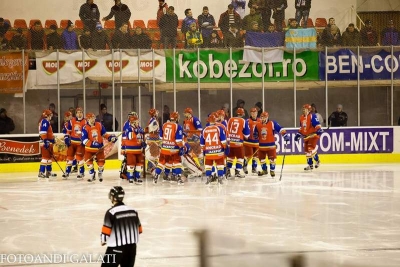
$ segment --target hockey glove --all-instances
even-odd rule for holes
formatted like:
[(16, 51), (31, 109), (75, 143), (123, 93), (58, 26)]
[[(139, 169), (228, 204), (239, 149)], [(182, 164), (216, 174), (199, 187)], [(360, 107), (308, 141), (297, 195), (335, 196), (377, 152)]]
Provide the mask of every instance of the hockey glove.
[(193, 142), (197, 142), (201, 139), (200, 138), (198, 135), (194, 134), (193, 133), (192, 140)]
[(317, 130), (316, 134), (320, 136), (323, 132), (324, 132), (322, 128), (321, 128)]
[(288, 134), (284, 134), (283, 137), (284, 141), (287, 142), (290, 140), (290, 136)]
[(64, 142), (68, 148), (71, 144), (71, 139), (69, 135), (65, 135), (64, 138)]
[(296, 141), (301, 140), (299, 139), (303, 136), (299, 133), (296, 133), (296, 135), (294, 139)]
[(51, 142), (50, 141), (49, 139), (45, 139), (44, 141), (44, 145), (45, 149), (49, 149), (50, 147)]
[(114, 143), (116, 143), (118, 139), (115, 135), (111, 135), (108, 137), (108, 141)]
[(146, 149), (147, 145), (146, 142), (141, 142), (141, 147), (144, 149)]
[(94, 148), (100, 148), (103, 146), (101, 144), (96, 141), (94, 141), (91, 143), (91, 147)]
[(227, 157), (229, 155), (230, 151), (230, 150), (229, 146), (226, 146), (224, 150), (224, 153)]
[(180, 148), (179, 151), (179, 156), (183, 156), (184, 155), (186, 151), (186, 147), (184, 146)]

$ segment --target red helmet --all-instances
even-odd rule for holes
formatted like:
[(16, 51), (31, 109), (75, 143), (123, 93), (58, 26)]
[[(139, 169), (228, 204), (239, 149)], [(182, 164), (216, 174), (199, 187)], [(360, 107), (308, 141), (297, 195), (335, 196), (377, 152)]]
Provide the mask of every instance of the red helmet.
[(250, 109), (250, 112), (258, 112), (256, 108), (254, 107)]
[(148, 113), (149, 113), (149, 115), (153, 117), (156, 116), (157, 112), (158, 112), (155, 108), (151, 108)]
[(267, 112), (263, 112), (260, 114), (260, 118), (263, 120), (264, 119), (268, 119), (269, 117), (269, 113)]
[(78, 106), (75, 110), (75, 112), (81, 111), (83, 114), (83, 108), (79, 107)]
[(184, 113), (188, 113), (193, 114), (193, 110), (192, 109), (188, 107), (188, 109), (187, 107), (184, 111)]
[(218, 120), (218, 116), (216, 112), (214, 112), (210, 114), (207, 121), (210, 123), (214, 123)]
[(68, 118), (72, 116), (72, 113), (70, 111), (66, 111), (64, 114), (64, 118)]
[(87, 113), (85, 117), (87, 120), (94, 119), (95, 119), (95, 114), (93, 113), (89, 113), (91, 112)]
[(138, 114), (137, 113), (132, 111), (132, 113), (131, 111), (128, 115), (128, 119), (130, 122), (131, 123), (135, 122), (135, 121), (139, 120)]
[(242, 108), (238, 108), (236, 112), (236, 114), (241, 116), (245, 115), (244, 109)]
[(48, 109), (45, 109), (44, 111), (43, 109), (42, 116), (44, 118), (48, 117), (52, 115), (52, 111)]
[(225, 111), (223, 110), (219, 110), (218, 109), (217, 114), (219, 117), (224, 116), (225, 118)]
[(304, 104), (302, 108), (308, 110), (309, 111), (313, 110), (312, 109), (310, 104), (305, 104), (305, 106)]
[(170, 120), (177, 121), (178, 121), (179, 117), (179, 113), (175, 111), (176, 112), (172, 112), (170, 115)]

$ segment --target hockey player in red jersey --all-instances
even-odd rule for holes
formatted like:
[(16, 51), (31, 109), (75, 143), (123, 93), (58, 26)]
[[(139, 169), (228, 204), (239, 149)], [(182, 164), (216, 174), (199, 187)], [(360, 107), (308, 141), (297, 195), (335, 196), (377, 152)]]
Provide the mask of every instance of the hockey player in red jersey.
[(76, 107), (76, 117), (71, 118), (66, 124), (64, 134), (64, 141), (68, 148), (67, 153), (67, 159), (65, 175), (63, 173), (63, 178), (66, 179), (69, 177), (73, 163), (74, 159), (76, 159), (78, 166), (79, 171), (77, 179), (83, 179), (84, 175), (84, 157), (85, 149), (82, 143), (81, 136), (82, 138), (82, 129), (86, 124), (86, 120), (84, 119), (83, 110), (81, 107)]
[(99, 181), (102, 182), (103, 180), (103, 174), (105, 161), (103, 138), (107, 138), (109, 142), (115, 143), (118, 139), (115, 135), (107, 133), (104, 126), (99, 122), (95, 122), (96, 116), (92, 113), (87, 113), (86, 118), (87, 124), (83, 127), (82, 132), (82, 144), (85, 145), (85, 151), (84, 158), (88, 168), (90, 177), (87, 182), (93, 182), (95, 179), (96, 172), (94, 171), (93, 158), (95, 155), (98, 168), (98, 173)]
[(273, 120), (269, 120), (269, 116), (268, 112), (262, 112), (260, 116), (261, 121), (257, 123), (255, 131), (255, 135), (258, 135), (259, 145), (258, 156), (260, 160), (262, 167), (262, 171), (259, 171), (258, 174), (260, 176), (268, 174), (268, 170), (266, 162), (266, 157), (268, 157), (270, 164), (270, 171), (271, 177), (275, 177), (276, 153), (275, 137), (274, 136), (275, 132), (281, 134), (283, 137), (285, 142), (289, 141), (289, 136), (286, 132), (277, 122)]
[(302, 111), (304, 113), (300, 117), (300, 127), (298, 132), (295, 137), (295, 141), (298, 141), (302, 136), (304, 139), (304, 151), (306, 155), (308, 165), (303, 170), (308, 171), (313, 170), (314, 166), (313, 165), (313, 157), (315, 162), (315, 168), (318, 168), (320, 166), (320, 162), (316, 147), (320, 136), (324, 132), (316, 115), (316, 114), (310, 112), (312, 107), (308, 104), (304, 104)]
[(172, 112), (170, 115), (170, 122), (164, 123), (164, 124), (160, 132), (160, 137), (162, 141), (159, 161), (156, 169), (154, 178), (152, 183), (157, 184), (159, 176), (165, 167), (172, 167), (172, 178), (171, 182), (176, 180), (180, 186), (184, 184), (181, 175), (182, 171), (181, 156), (186, 152), (186, 148), (182, 140), (183, 132), (182, 126), (178, 124), (179, 122), (179, 112)]
[(142, 152), (142, 148), (146, 146), (144, 139), (144, 131), (139, 125), (139, 120), (138, 116), (136, 112), (130, 112), (128, 115), (128, 120), (124, 123), (123, 128), (123, 133), (122, 137), (124, 145), (126, 155), (127, 163), (127, 178), (129, 181), (129, 183), (142, 184), (143, 181), (140, 179), (143, 168), (143, 164), (144, 160)]
[(58, 176), (52, 172), (53, 145), (55, 141), (52, 128), (50, 122), (52, 116), (52, 112), (47, 109), (42, 112), (41, 118), (39, 121), (39, 133), (40, 139), (39, 144), (41, 148), (41, 162), (39, 170), (38, 178), (46, 178)]
[(200, 163), (200, 165), (203, 165), (203, 152), (202, 154), (200, 143), (199, 143), (201, 132), (203, 129), (200, 121), (197, 117), (193, 116), (193, 110), (190, 108), (186, 108), (183, 113), (185, 118), (183, 124), (183, 131), (185, 136), (184, 141), (189, 143), (190, 146), (193, 152), (196, 156), (198, 159)]
[(226, 147), (226, 138), (225, 131), (221, 125), (217, 126), (217, 116), (213, 113), (208, 117), (208, 121), (210, 125), (206, 127), (203, 131), (200, 139), (200, 143), (204, 152), (205, 160), (205, 167), (207, 179), (206, 185), (216, 181), (216, 177), (212, 177), (212, 169), (214, 164), (216, 165), (219, 184), (222, 184), (223, 177), (225, 164), (224, 159), (224, 153), (228, 154), (230, 149)]
[[(245, 178), (245, 174), (243, 170), (244, 154), (243, 141), (249, 137), (250, 131), (248, 123), (244, 118), (245, 113), (243, 108), (238, 108), (236, 113), (237, 117), (233, 117), (229, 119), (228, 123), (227, 132), (227, 138), (229, 142), (229, 153), (227, 159), (227, 167), (230, 171), (230, 175), (233, 177), (236, 176), (241, 178)], [(236, 166), (236, 171), (233, 167), (233, 163), (236, 157), (236, 161), (237, 159)]]
[(258, 135), (256, 133), (255, 135), (255, 130), (257, 123), (261, 121), (260, 120), (257, 116), (258, 112), (256, 108), (251, 108), (250, 111), (250, 117), (247, 121), (249, 126), (250, 132), (250, 134), (247, 140), (244, 140), (245, 161), (244, 166), (244, 171), (246, 175), (248, 172), (248, 166), (247, 166), (249, 161), (252, 160), (252, 173), (257, 173), (257, 163), (258, 157), (257, 153), (259, 145)]

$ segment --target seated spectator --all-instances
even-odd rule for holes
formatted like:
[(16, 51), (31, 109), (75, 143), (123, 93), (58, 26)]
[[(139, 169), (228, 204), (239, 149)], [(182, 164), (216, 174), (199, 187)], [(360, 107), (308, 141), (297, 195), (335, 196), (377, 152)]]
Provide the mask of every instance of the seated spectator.
[(394, 23), (393, 20), (389, 20), (388, 25), (382, 32), (381, 36), (382, 40), (382, 45), (387, 46), (394, 45), (398, 45), (400, 40), (399, 38), (399, 34), (398, 30), (394, 27)]
[(200, 47), (203, 43), (203, 41), (202, 36), (200, 32), (197, 28), (197, 24), (195, 22), (190, 25), (190, 29), (187, 33), (186, 31), (186, 38), (187, 48), (196, 48)]
[(297, 29), (299, 28), (298, 23), (296, 19), (289, 19), (289, 24), (287, 29)]
[(149, 36), (145, 33), (144, 33), (142, 28), (140, 27), (136, 27), (135, 32), (132, 37), (131, 39), (132, 43), (132, 48), (137, 49), (151, 49), (152, 45), (152, 41)]
[(229, 26), (229, 30), (224, 35), (224, 46), (227, 47), (243, 47), (244, 45), (243, 41), (243, 37), (237, 27), (236, 24), (232, 24)]
[(101, 23), (97, 23), (96, 27), (96, 31), (92, 32), (91, 35), (91, 45), (94, 50), (103, 50), (107, 49), (107, 44), (110, 50), (111, 48), (112, 50), (112, 45), (109, 38), (107, 34), (103, 29)]
[(84, 27), (83, 34), (79, 35), (78, 37), (78, 41), (80, 49), (90, 49), (92, 47), (91, 44), (91, 33), (90, 28), (86, 27)]
[(5, 18), (0, 18), (0, 34), (5, 35), (7, 31), (11, 28), (11, 25), (7, 22), (3, 19)]
[(115, 32), (112, 39), (112, 45), (114, 49), (130, 49), (131, 47), (131, 37), (128, 31), (128, 25), (127, 23), (123, 23), (121, 27), (117, 30)]
[(262, 25), (257, 22), (257, 21), (253, 21), (251, 24), (251, 26), (250, 30), (247, 31), (251, 32), (261, 32), (260, 25)]
[(30, 48), (33, 50), (44, 50), (45, 48), (45, 34), (40, 22), (38, 21), (37, 20), (28, 32), (28, 38), (30, 42)]
[(362, 28), (360, 32), (361, 38), (361, 45), (364, 46), (377, 46), (378, 44), (378, 35), (376, 31), (376, 30), (373, 29), (372, 22), (371, 20), (367, 19), (365, 23), (365, 27)]
[(63, 32), (61, 37), (62, 37), (63, 48), (66, 50), (78, 50), (79, 48), (78, 40), (77, 35), (74, 30), (74, 24), (71, 22), (73, 21), (68, 21), (67, 27)]
[(340, 103), (337, 107), (337, 110), (330, 115), (328, 119), (328, 124), (333, 127), (338, 127), (347, 126), (347, 122), (348, 118), (347, 114), (343, 111), (343, 107)]
[(3, 50), (8, 50), (9, 48), (9, 43), (7, 39), (5, 38), (3, 34), (0, 34), (0, 51)]
[(55, 25), (51, 25), (49, 31), (51, 32), (46, 36), (47, 44), (47, 49), (52, 50), (63, 49), (61, 37), (57, 32), (57, 26)]
[(269, 24), (266, 32), (264, 33), (276, 33), (277, 31), (276, 32), (274, 24)]
[(322, 34), (321, 39), (320, 41), (323, 46), (333, 47), (340, 46), (341, 44), (341, 37), (339, 28), (335, 25), (333, 25), (329, 27), (329, 29), (330, 31), (325, 32), (325, 30)]
[(23, 32), (21, 28), (18, 28), (16, 32), (12, 38), (9, 44), (12, 50), (20, 50), (27, 49), (27, 41), (24, 35), (22, 34)]
[(210, 48), (222, 48), (223, 46), (223, 42), (219, 35), (218, 34), (217, 30), (213, 30), (210, 37), (210, 42), (208, 46)]
[(349, 47), (354, 46), (354, 47), (362, 45), (361, 44), (360, 34), (359, 32), (355, 27), (353, 23), (350, 23), (347, 28), (345, 32), (342, 35), (342, 46), (346, 46)]
[(6, 109), (2, 108), (0, 110), (0, 134), (10, 134), (10, 132), (14, 131), (15, 127), (15, 125), (13, 121), (10, 117), (7, 116), (7, 112)]
[[(246, 15), (243, 19), (242, 23), (243, 27), (242, 28), (247, 31), (252, 29), (252, 25), (254, 22), (258, 23), (259, 26), (261, 26), (263, 25), (261, 16), (258, 12), (257, 14), (256, 11), (255, 7), (251, 7), (250, 10), (250, 14)], [(263, 27), (260, 27), (261, 28)]]

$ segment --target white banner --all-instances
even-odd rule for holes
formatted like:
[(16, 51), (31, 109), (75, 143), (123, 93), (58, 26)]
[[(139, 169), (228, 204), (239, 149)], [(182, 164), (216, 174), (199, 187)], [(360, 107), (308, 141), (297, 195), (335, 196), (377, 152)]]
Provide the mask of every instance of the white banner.
[[(131, 55), (125, 52), (114, 52), (114, 64), (111, 53), (104, 54), (104, 51), (100, 52), (96, 52), (84, 53), (84, 60), (83, 62), (82, 52), (65, 53), (59, 52), (59, 72), (60, 84), (67, 84), (83, 80), (83, 65), (85, 65), (85, 77), (95, 80), (106, 81), (112, 79), (113, 63), (114, 65), (115, 80), (119, 81), (120, 77), (120, 70), (122, 64), (122, 80), (129, 81), (138, 80), (139, 74), (141, 79), (148, 80), (153, 78), (153, 64), (151, 52), (140, 54), (140, 62), (138, 65), (138, 57), (136, 53)], [(37, 68), (36, 85), (53, 85), (57, 84), (57, 52), (41, 57), (38, 53), (36, 61)], [(154, 53), (155, 78), (163, 82), (166, 82), (166, 68), (165, 57)]]
[[(246, 62), (262, 63), (262, 49), (258, 47), (246, 46), (244, 47), (243, 56), (243, 61)], [(282, 49), (265, 49), (264, 52), (264, 63), (272, 63), (283, 62), (283, 58), (284, 52)]]

